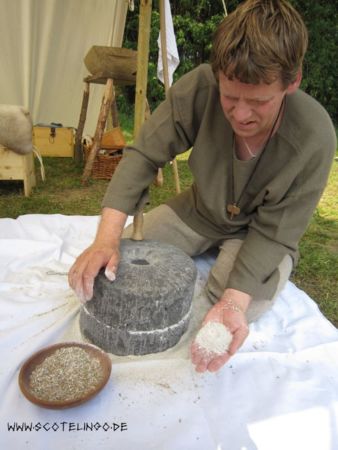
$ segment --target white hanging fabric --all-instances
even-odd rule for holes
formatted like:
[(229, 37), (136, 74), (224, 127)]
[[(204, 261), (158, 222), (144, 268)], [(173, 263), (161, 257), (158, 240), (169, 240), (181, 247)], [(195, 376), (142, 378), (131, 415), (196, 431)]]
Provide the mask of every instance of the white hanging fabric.
[[(164, 0), (165, 20), (165, 25), (166, 39), (167, 51), (168, 71), (169, 85), (171, 85), (173, 81), (173, 74), (180, 62), (179, 57), (176, 41), (171, 11), (170, 4), (169, 0)], [(164, 83), (163, 63), (162, 58), (161, 37), (159, 33), (158, 42), (159, 50), (157, 71), (157, 75), (161, 82)]]

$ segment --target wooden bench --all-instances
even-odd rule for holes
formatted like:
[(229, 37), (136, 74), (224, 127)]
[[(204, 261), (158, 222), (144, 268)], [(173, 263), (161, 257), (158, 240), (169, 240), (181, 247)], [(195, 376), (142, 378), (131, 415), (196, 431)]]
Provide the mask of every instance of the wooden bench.
[(36, 185), (36, 181), (34, 163), (34, 159), (33, 152), (24, 155), (20, 155), (5, 147), (0, 146), (0, 180), (22, 180), (24, 187), (24, 195), (29, 196), (33, 187)]

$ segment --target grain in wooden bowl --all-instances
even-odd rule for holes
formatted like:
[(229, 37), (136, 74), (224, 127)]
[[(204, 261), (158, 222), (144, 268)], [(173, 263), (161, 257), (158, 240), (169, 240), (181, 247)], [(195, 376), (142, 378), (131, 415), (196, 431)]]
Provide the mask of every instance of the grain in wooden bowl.
[(46, 408), (59, 409), (76, 406), (87, 401), (96, 395), (105, 385), (110, 377), (111, 369), (111, 360), (106, 353), (94, 345), (74, 342), (70, 342), (52, 345), (41, 350), (32, 355), (23, 365), (19, 374), (19, 385), (24, 396), (33, 403)]

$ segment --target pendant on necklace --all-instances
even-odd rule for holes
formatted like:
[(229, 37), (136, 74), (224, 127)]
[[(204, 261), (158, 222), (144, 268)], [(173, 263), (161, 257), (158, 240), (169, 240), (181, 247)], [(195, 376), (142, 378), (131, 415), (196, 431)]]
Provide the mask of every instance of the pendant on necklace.
[(234, 216), (235, 216), (239, 215), (241, 211), (239, 207), (234, 203), (232, 204), (228, 204), (227, 207), (227, 212), (230, 213), (230, 220), (232, 220)]

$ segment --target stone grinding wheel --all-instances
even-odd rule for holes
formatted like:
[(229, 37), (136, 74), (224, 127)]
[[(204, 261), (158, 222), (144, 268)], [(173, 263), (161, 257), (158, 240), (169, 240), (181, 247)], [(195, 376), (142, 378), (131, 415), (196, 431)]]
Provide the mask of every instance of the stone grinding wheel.
[(82, 334), (96, 345), (109, 352), (118, 355), (141, 355), (163, 351), (175, 345), (187, 329), (190, 320), (193, 294), (197, 271), (192, 259), (179, 249), (173, 246), (151, 240), (137, 241), (122, 239), (120, 248), (121, 258), (117, 273), (116, 280), (112, 282), (107, 279), (102, 268), (95, 280), (93, 298), (82, 307), (80, 314), (80, 327)]

